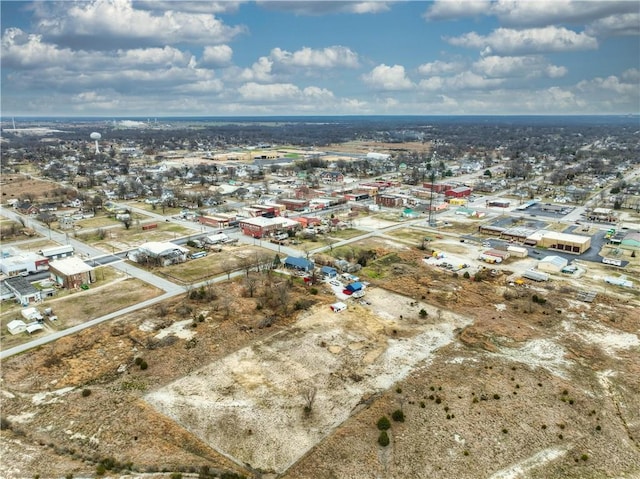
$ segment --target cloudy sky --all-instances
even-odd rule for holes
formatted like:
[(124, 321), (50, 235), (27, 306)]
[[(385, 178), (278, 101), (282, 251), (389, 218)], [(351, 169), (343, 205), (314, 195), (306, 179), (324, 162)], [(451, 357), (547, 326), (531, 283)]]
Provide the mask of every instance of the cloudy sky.
[(3, 116), (181, 116), (463, 114), (624, 114), (640, 112), (640, 9), (638, 1), (508, 0), (391, 1), (345, 2), (323, 1), (207, 1), (117, 0), (25, 2), (1, 0), (1, 106)]

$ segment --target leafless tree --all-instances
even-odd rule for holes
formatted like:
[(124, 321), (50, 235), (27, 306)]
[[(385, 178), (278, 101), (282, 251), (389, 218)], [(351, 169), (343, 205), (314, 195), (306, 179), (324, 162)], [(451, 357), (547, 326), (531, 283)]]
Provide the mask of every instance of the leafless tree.
[(227, 274), (227, 279), (229, 280), (230, 279), (230, 275), (233, 270), (233, 265), (231, 261), (227, 259), (224, 259), (221, 264), (221, 267), (223, 271)]
[(283, 314), (286, 314), (287, 312), (290, 300), (290, 288), (287, 282), (282, 282), (276, 286), (275, 290), (277, 298), (278, 304), (280, 305)]
[(318, 389), (314, 386), (313, 386), (303, 391), (303, 397), (305, 402), (304, 409), (305, 415), (307, 416), (311, 414), (316, 395)]
[(245, 286), (250, 297), (253, 298), (259, 283), (259, 279), (257, 276), (253, 275), (248, 275), (245, 279)]

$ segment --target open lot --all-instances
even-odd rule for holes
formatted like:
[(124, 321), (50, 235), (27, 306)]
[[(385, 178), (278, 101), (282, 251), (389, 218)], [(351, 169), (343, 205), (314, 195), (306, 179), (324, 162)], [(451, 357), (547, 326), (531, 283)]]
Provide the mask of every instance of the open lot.
[[(468, 320), (450, 315), (439, 321), (420, 321), (417, 312), (422, 308), (430, 309), (426, 304), (409, 307), (409, 300), (377, 289), (366, 294), (372, 306), (351, 305), (347, 311), (335, 314), (325, 305), (315, 308), (298, 321), (294, 329), (274, 335), (266, 340), (242, 349), (146, 396), (146, 400), (217, 450), (239, 463), (264, 471), (281, 473), (347, 419), (356, 406), (365, 398), (385, 390), (403, 378), (419, 364), (425, 365), (437, 349), (453, 341), (453, 331), (467, 324)], [(304, 414), (305, 394), (314, 390), (315, 399), (310, 414)]]

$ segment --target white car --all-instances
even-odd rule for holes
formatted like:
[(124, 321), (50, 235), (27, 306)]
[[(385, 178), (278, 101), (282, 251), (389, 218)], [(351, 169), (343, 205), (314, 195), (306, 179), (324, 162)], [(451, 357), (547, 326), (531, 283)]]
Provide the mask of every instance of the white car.
[(337, 287), (342, 287), (343, 285), (339, 282), (336, 280), (332, 280), (328, 283), (331, 285)]

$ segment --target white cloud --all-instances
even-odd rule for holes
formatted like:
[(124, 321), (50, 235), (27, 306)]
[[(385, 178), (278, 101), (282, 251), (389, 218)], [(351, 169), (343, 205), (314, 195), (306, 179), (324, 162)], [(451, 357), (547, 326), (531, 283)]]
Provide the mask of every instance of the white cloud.
[(123, 47), (128, 44), (163, 45), (180, 42), (185, 43), (223, 43), (246, 31), (244, 26), (229, 27), (212, 14), (177, 12), (169, 9), (158, 14), (150, 11), (134, 8), (131, 0), (95, 0), (88, 3), (77, 3), (67, 4), (63, 12), (42, 18), (37, 25), (45, 38), (55, 38), (57, 43), (62, 45), (77, 46), (83, 45), (88, 49), (109, 49), (115, 46)]
[(628, 82), (617, 77), (617, 76), (612, 75), (605, 78), (597, 77), (591, 80), (584, 80), (578, 83), (577, 88), (582, 91), (588, 93), (596, 93), (605, 91), (610, 92), (626, 97), (634, 97), (636, 100), (636, 105), (640, 105), (640, 91), (637, 82)]
[(229, 79), (232, 79), (232, 76), (237, 76), (239, 80), (244, 81), (254, 81), (267, 82), (272, 81), (273, 77), (272, 73), (273, 61), (266, 57), (261, 57), (249, 68), (245, 68), (237, 75), (236, 75), (231, 71), (229, 71)]
[(434, 76), (419, 82), (419, 89), (423, 91), (447, 91), (466, 90), (473, 91), (491, 89), (498, 87), (504, 83), (504, 79), (500, 78), (487, 78), (470, 71), (465, 71), (450, 77)]
[(485, 76), (493, 78), (518, 77), (527, 77), (529, 78), (543, 76), (547, 76), (555, 78), (560, 77), (565, 75), (567, 71), (565, 67), (552, 65), (548, 64), (546, 60), (541, 56), (537, 55), (527, 56), (497, 56), (493, 55), (483, 57), (473, 64), (473, 69), (477, 72)]
[(232, 48), (227, 45), (216, 45), (214, 46), (205, 46), (203, 51), (202, 60), (202, 64), (212, 66), (224, 66), (230, 64), (233, 54)]
[(485, 36), (472, 32), (460, 36), (446, 39), (452, 45), (484, 50), (489, 48), (491, 52), (498, 54), (564, 52), (596, 49), (598, 45), (597, 40), (583, 32), (577, 33), (562, 27), (547, 26), (547, 27), (518, 30), (503, 28), (499, 28)]
[(494, 1), (484, 0), (436, 0), (427, 10), (423, 17), (428, 20), (455, 20), (468, 17), (491, 16), (497, 17), (501, 24), (511, 26), (543, 26), (565, 24), (584, 24), (615, 15), (638, 12), (637, 2), (631, 1), (593, 0), (589, 1), (579, 0), (501, 0)]
[(456, 73), (460, 72), (464, 68), (464, 64), (459, 62), (444, 62), (439, 60), (437, 61), (423, 64), (418, 67), (418, 72), (423, 75), (428, 76), (446, 74)]
[(176, 91), (182, 93), (221, 93), (224, 89), (224, 85), (222, 81), (218, 79), (210, 79), (204, 80), (183, 84), (176, 88)]
[(17, 66), (25, 68), (45, 67), (49, 65), (64, 64), (72, 62), (77, 54), (70, 49), (66, 48), (61, 49), (56, 46), (43, 42), (41, 35), (32, 34), (28, 34), (17, 28), (8, 28), (3, 34), (1, 43), (2, 51), (2, 62), (3, 66)]
[(379, 1), (367, 1), (363, 2), (348, 2), (347, 7), (349, 12), (357, 14), (367, 14), (385, 12), (390, 10), (389, 2)]
[(636, 12), (609, 16), (595, 21), (587, 26), (586, 32), (595, 36), (603, 36), (640, 35), (640, 13)]
[(339, 14), (343, 13), (350, 14), (372, 14), (389, 11), (389, 2), (381, 1), (365, 1), (361, 2), (353, 1), (299, 1), (301, 0), (285, 1), (264, 0), (255, 2), (256, 4), (266, 9), (283, 11), (299, 15), (320, 16), (318, 15)]
[(445, 78), (438, 76), (433, 76), (429, 78), (421, 80), (418, 85), (419, 89), (424, 90), (431, 91), (435, 91), (442, 90), (445, 86)]
[(446, 20), (455, 19), (463, 17), (484, 15), (489, 11), (491, 3), (489, 0), (439, 0), (432, 4), (424, 15), (425, 19), (430, 20)]
[[(122, 50), (118, 50), (115, 59), (117, 66), (122, 68), (133, 67), (139, 68), (145, 66), (188, 66), (191, 59), (191, 55), (172, 47), (167, 46), (163, 48), (153, 48)], [(96, 58), (100, 58), (102, 63), (106, 62), (109, 55), (91, 54)]]
[(292, 53), (282, 49), (276, 48), (271, 51), (270, 57), (273, 61), (283, 65), (288, 66), (311, 68), (335, 68), (339, 67), (354, 68), (358, 67), (358, 55), (345, 46), (331, 46), (323, 49), (313, 49), (306, 47)]
[(497, 78), (486, 78), (473, 72), (467, 71), (446, 79), (446, 86), (452, 89), (471, 89), (478, 90), (495, 88), (503, 83), (503, 79)]
[(543, 25), (567, 23), (574, 24), (582, 24), (602, 18), (613, 14), (637, 11), (637, 3), (626, 1), (614, 1), (608, 0), (604, 1), (546, 0), (525, 1), (507, 0), (499, 0), (491, 6), (490, 13), (497, 16), (503, 24), (512, 25)]
[(172, 0), (136, 0), (136, 7), (147, 10), (160, 11), (170, 10), (177, 11), (195, 13), (209, 13), (213, 14), (228, 13), (233, 13), (237, 12), (241, 4), (246, 2), (238, 1), (188, 1), (182, 0), (178, 1)]
[(631, 69), (629, 69), (623, 72), (622, 76), (620, 77), (626, 82), (634, 83), (632, 82), (640, 83), (640, 70), (635, 68)]
[(404, 67), (400, 65), (388, 66), (384, 64), (380, 64), (374, 68), (368, 73), (363, 75), (362, 78), (366, 83), (375, 89), (391, 91), (395, 91), (412, 89), (415, 85), (411, 81), (406, 75)]
[(260, 84), (253, 82), (249, 82), (239, 87), (238, 92), (244, 100), (255, 102), (276, 102), (298, 101), (307, 102), (328, 101), (333, 100), (334, 96), (332, 92), (326, 89), (312, 86), (301, 89), (296, 85), (289, 83)]

